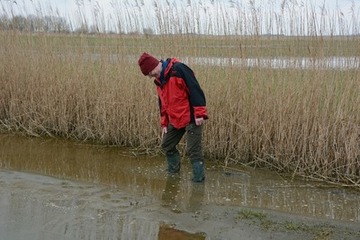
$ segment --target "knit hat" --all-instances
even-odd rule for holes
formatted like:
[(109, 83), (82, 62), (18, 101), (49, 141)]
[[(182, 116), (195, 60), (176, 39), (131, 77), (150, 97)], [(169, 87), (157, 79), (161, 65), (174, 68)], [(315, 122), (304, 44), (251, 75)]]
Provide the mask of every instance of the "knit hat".
[(147, 53), (144, 52), (140, 57), (138, 61), (138, 65), (139, 65), (142, 72), (146, 77), (155, 67), (157, 67), (160, 61)]

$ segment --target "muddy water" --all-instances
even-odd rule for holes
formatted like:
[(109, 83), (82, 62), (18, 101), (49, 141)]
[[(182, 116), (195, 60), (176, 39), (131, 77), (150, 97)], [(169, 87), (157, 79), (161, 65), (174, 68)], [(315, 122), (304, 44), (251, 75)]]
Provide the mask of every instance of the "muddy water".
[(129, 149), (75, 143), (66, 140), (30, 138), (7, 135), (0, 135), (0, 227), (1, 239), (141, 239), (166, 239), (170, 236), (180, 235), (185, 239), (204, 239), (205, 233), (178, 231), (168, 226), (173, 220), (162, 213), (166, 210), (176, 214), (185, 213), (198, 213), (203, 207), (211, 205), (268, 209), (297, 215), (356, 222), (360, 222), (360, 193), (341, 188), (336, 188), (303, 181), (290, 181), (268, 172), (248, 169), (224, 171), (222, 167), (208, 161), (207, 166), (207, 178), (205, 184), (191, 184), (191, 170), (185, 159), (182, 165), (182, 170), (180, 176), (168, 177), (165, 171), (165, 163), (162, 156), (138, 156)]

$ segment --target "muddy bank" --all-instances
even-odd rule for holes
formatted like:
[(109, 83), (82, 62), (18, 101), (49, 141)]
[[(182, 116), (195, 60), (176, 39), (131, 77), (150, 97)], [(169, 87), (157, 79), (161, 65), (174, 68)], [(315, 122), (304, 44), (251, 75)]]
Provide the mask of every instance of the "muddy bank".
[(2, 240), (19, 239), (35, 240), (46, 239), (206, 239), (332, 239), (360, 239), (360, 227), (358, 223), (319, 219), (259, 209), (211, 204), (203, 205), (201, 199), (194, 205), (183, 211), (174, 211), (166, 201), (147, 196), (130, 194), (120, 188), (115, 188), (99, 184), (92, 184), (18, 172), (1, 170), (0, 175), (0, 231)]
[(226, 170), (209, 161), (207, 165), (207, 178), (205, 184), (194, 184), (190, 181), (191, 172), (185, 158), (181, 173), (177, 176), (169, 177), (164, 170), (165, 164), (161, 156), (139, 156), (129, 149), (123, 149), (77, 143), (56, 139), (27, 138), (0, 134), (0, 225), (1, 239), (166, 239), (170, 236), (182, 239), (348, 239), (359, 239), (360, 194), (351, 190), (301, 181), (290, 181), (268, 172), (249, 169)]

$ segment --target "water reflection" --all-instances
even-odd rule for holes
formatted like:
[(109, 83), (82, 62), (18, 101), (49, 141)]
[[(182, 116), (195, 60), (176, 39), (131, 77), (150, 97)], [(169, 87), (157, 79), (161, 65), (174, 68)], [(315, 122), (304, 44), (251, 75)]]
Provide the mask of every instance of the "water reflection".
[[(187, 193), (182, 192), (181, 181), (187, 181), (186, 179), (182, 179), (180, 174), (172, 174), (167, 176), (166, 184), (161, 197), (162, 202), (162, 206), (166, 207), (177, 213), (184, 211), (195, 213), (201, 210), (201, 207), (205, 201), (204, 199), (205, 189), (205, 184), (201, 183), (195, 184), (189, 184), (190, 191)], [(188, 201), (184, 201), (186, 195), (189, 195)]]
[[(170, 179), (165, 171), (166, 166), (163, 157), (145, 156), (137, 156), (131, 155), (131, 150), (118, 148), (76, 143), (57, 139), (48, 139), (28, 138), (5, 135), (0, 135), (0, 168), (6, 169), (29, 172), (72, 180), (80, 180), (88, 183), (101, 184), (116, 189), (123, 189), (132, 196), (139, 196), (149, 204), (153, 201), (162, 201), (162, 205), (174, 212), (194, 212), (201, 211), (202, 206), (212, 204), (261, 208), (270, 209), (296, 214), (324, 218), (360, 222), (360, 193), (343, 188), (317, 186), (313, 183), (298, 181), (288, 181), (275, 174), (264, 171), (247, 169), (246, 172), (230, 172), (225, 174), (222, 168), (215, 165), (208, 161), (207, 168), (207, 178), (205, 184), (195, 185), (191, 182), (191, 170), (187, 161), (183, 161), (183, 168), (179, 176)], [(103, 200), (107, 199), (106, 203), (109, 208), (115, 208), (126, 211), (130, 209), (127, 205), (123, 206), (124, 202), (118, 192), (108, 192), (99, 198)], [(60, 203), (66, 201), (67, 205), (76, 206), (87, 198), (65, 199), (59, 196)], [(138, 206), (139, 200), (128, 198), (133, 206)], [(60, 207), (59, 201), (54, 201), (48, 204), (53, 204)], [(67, 189), (67, 182), (61, 189)], [(95, 200), (91, 204), (96, 204)]]
[[(102, 186), (56, 179), (44, 176), (15, 172), (0, 171), (0, 218), (1, 222), (0, 227), (1, 239), (25, 239), (29, 240), (54, 239), (143, 239), (158, 239), (160, 223), (144, 216), (140, 217), (133, 213), (138, 209), (150, 204), (152, 200), (145, 197), (135, 197), (118, 190)], [(131, 204), (135, 202), (139, 204)]]
[(177, 208), (177, 201), (176, 199), (180, 191), (180, 182), (181, 178), (179, 174), (170, 174), (172, 175), (168, 175), (166, 182), (165, 188), (162, 194), (162, 199), (161, 197), (162, 202), (162, 206), (168, 207), (174, 211), (178, 211)]
[(226, 58), (208, 57), (184, 58), (184, 61), (189, 62), (196, 64), (210, 66), (221, 66), (226, 67), (233, 66), (249, 68), (252, 67), (262, 68), (283, 69), (339, 69), (343, 70), (350, 69), (360, 69), (360, 57), (339, 57), (335, 56), (333, 57), (316, 58), (304, 57), (296, 57), (268, 58), (264, 57), (258, 58), (232, 58), (234, 57)]
[(191, 195), (189, 200), (189, 204), (188, 211), (196, 213), (197, 211), (201, 210), (201, 207), (204, 201), (205, 187), (205, 185), (203, 184), (196, 184), (192, 185)]

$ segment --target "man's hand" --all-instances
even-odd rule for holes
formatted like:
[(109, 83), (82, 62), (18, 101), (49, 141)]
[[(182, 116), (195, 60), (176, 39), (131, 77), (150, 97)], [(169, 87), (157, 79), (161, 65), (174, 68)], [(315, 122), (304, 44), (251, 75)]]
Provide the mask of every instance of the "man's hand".
[(204, 118), (202, 117), (200, 118), (196, 118), (195, 120), (195, 124), (198, 126), (202, 125), (204, 122)]
[(161, 137), (162, 139), (167, 132), (167, 127), (163, 127), (162, 130)]

